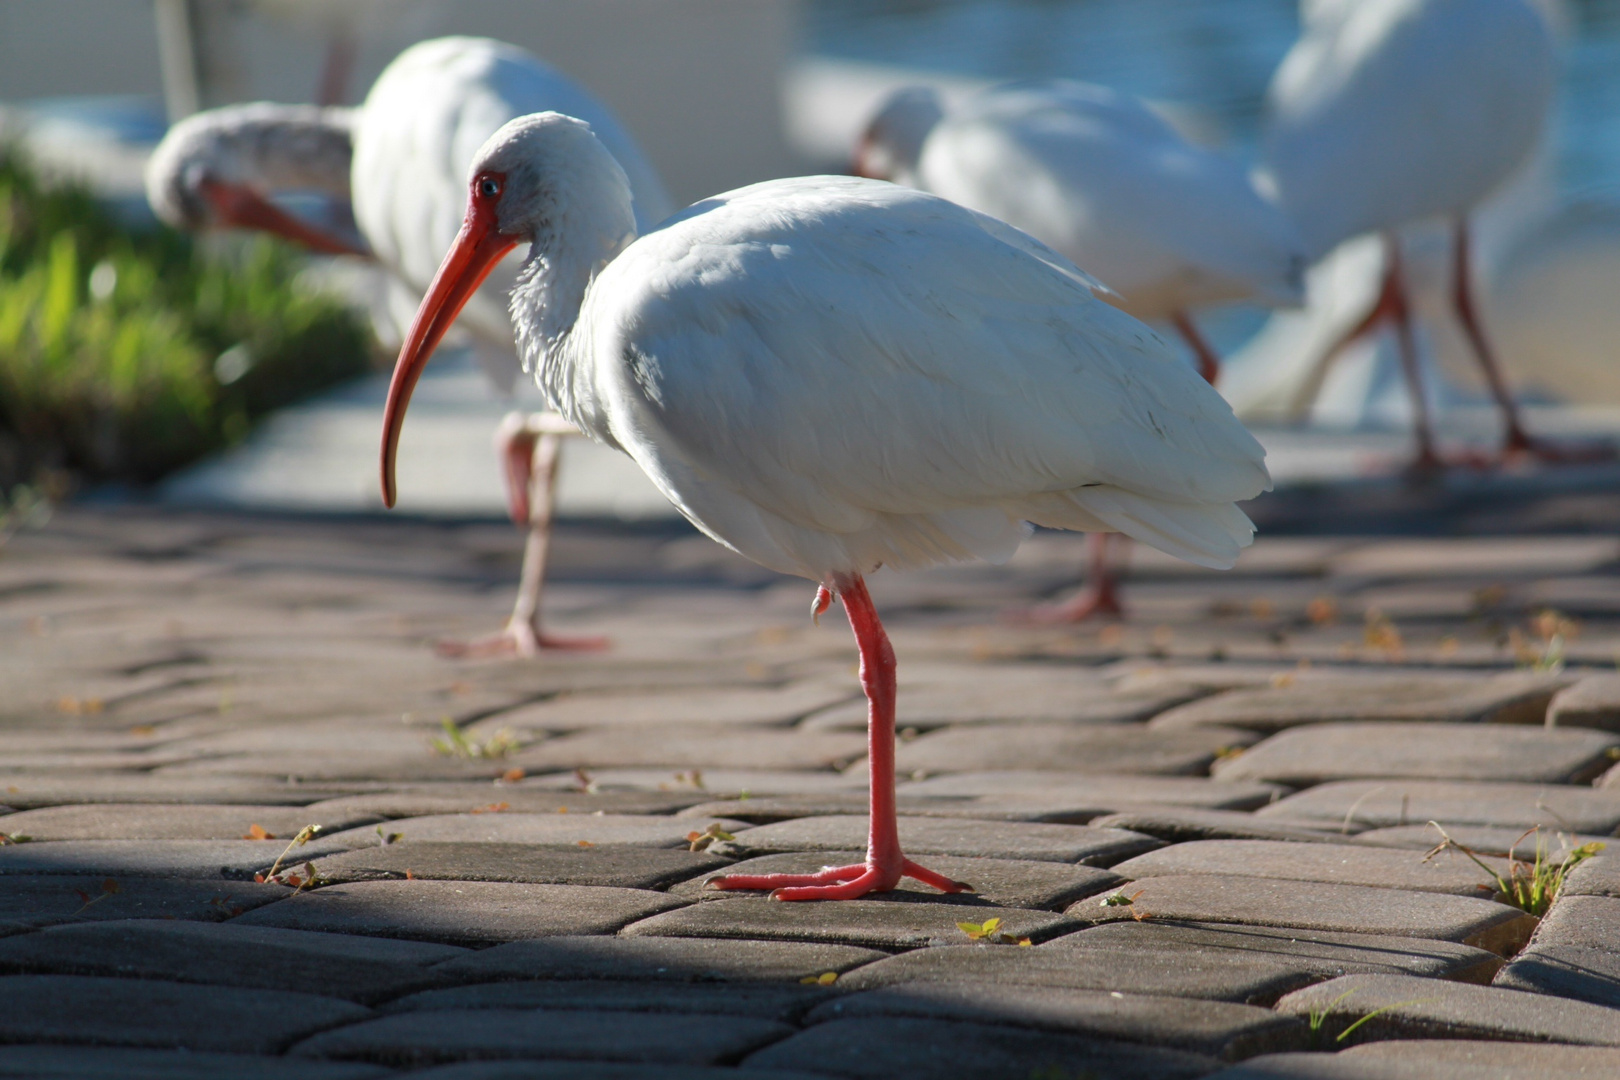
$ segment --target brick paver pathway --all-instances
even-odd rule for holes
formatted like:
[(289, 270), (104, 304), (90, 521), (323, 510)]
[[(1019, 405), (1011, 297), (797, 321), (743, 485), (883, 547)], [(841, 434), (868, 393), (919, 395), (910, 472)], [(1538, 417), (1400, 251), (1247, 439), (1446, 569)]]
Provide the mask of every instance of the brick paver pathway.
[[(75, 510), (0, 551), (0, 1077), (513, 1077), (1458, 1078), (1620, 1076), (1620, 853), (1587, 860), (1544, 920), (1497, 901), (1488, 872), (1454, 851), (1425, 859), (1443, 827), (1497, 873), (1541, 844), (1552, 855), (1620, 832), (1620, 658), (1620, 541), (1602, 535), (1457, 539), (1263, 538), (1231, 574), (1196, 571), (1137, 548), (1126, 624), (1034, 630), (996, 621), (1000, 610), (1059, 590), (1082, 557), (1075, 537), (1037, 536), (1012, 564), (873, 579), (901, 660), (901, 833), (909, 851), (980, 891), (946, 898), (917, 885), (853, 903), (788, 905), (701, 887), (719, 867), (788, 871), (854, 859), (864, 833), (864, 743), (851, 637), (838, 617), (809, 622), (810, 586), (764, 573), (692, 533), (562, 530), (550, 617), (557, 628), (613, 635), (612, 652), (484, 663), (439, 659), (432, 641), (491, 629), (507, 609), (517, 536), (503, 527)], [(306, 825), (319, 830), (267, 873)]]

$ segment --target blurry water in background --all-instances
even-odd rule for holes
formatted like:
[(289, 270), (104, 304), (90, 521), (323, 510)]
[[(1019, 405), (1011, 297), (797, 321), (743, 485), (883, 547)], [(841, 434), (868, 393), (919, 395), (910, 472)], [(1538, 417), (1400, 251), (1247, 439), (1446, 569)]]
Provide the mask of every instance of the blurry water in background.
[[(805, 49), (819, 56), (993, 79), (1068, 77), (1102, 84), (1157, 101), (1190, 106), (1213, 141), (1246, 163), (1255, 161), (1265, 88), (1298, 32), (1297, 0), (805, 0)], [(1557, 181), (1561, 196), (1620, 196), (1620, 0), (1549, 0), (1567, 19), (1568, 40), (1561, 98), (1553, 135)], [(1240, 306), (1201, 311), (1199, 320), (1219, 348), (1227, 352), (1249, 337), (1265, 319), (1265, 313)]]

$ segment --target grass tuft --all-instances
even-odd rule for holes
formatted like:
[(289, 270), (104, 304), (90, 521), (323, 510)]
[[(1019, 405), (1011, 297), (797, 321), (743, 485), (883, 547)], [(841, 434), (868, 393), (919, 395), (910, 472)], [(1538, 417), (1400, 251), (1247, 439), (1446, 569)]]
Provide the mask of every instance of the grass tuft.
[(1553, 861), (1537, 826), (1525, 831), (1509, 850), (1517, 849), (1519, 842), (1537, 833), (1536, 854), (1532, 861), (1526, 862), (1510, 854), (1506, 876), (1481, 860), (1476, 852), (1453, 839), (1438, 823), (1431, 821), (1430, 825), (1440, 832), (1443, 840), (1425, 856), (1425, 862), (1448, 850), (1459, 851), (1489, 875), (1496, 889), (1493, 899), (1540, 918), (1549, 909), (1571, 870), (1587, 859), (1601, 852), (1607, 846), (1601, 842), (1593, 841), (1568, 850), (1562, 859)]

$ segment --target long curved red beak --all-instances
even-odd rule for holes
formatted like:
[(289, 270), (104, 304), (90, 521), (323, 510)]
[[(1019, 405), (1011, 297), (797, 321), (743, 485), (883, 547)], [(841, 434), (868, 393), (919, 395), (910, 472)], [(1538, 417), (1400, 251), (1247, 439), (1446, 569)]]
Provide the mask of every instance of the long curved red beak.
[(370, 256), (371, 252), (325, 232), (285, 211), (248, 187), (205, 178), (199, 187), (223, 222), (232, 226), (268, 232), (283, 237), (321, 254)]
[(391, 509), (396, 500), (395, 460), (404, 418), (413, 391), (432, 354), (464, 306), (502, 257), (519, 242), (496, 231), (494, 212), (474, 206), (469, 212), (455, 241), (438, 270), (414, 318), (399, 355), (389, 390), (383, 424), (380, 467), (383, 501)]

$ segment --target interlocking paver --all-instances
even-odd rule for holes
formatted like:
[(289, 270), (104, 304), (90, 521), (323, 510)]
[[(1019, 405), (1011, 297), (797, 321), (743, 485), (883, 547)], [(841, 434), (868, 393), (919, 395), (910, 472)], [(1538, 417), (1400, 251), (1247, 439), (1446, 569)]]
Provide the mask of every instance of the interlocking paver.
[(1444, 827), (1444, 834), (1433, 824), (1424, 824), (1367, 830), (1346, 838), (1353, 844), (1427, 851), (1434, 849), (1448, 837), (1456, 843), (1482, 856), (1512, 857), (1533, 863), (1539, 854), (1545, 860), (1561, 861), (1577, 848), (1590, 844), (1606, 846), (1614, 842), (1613, 838), (1546, 828), (1534, 829), (1452, 824)]
[[(1090, 867), (1046, 861), (956, 857), (948, 855), (930, 855), (927, 862), (930, 869), (973, 886), (974, 895), (990, 903), (1010, 907), (1056, 910), (1080, 898), (1114, 887), (1124, 880), (1118, 874)], [(725, 867), (724, 874), (811, 873), (826, 865), (851, 865), (862, 861), (864, 853), (854, 849), (847, 851), (790, 852), (751, 859)], [(708, 888), (705, 879), (691, 879), (670, 888), (671, 895), (694, 900), (713, 900), (731, 896), (750, 894)], [(897, 890), (939, 896), (937, 890), (907, 877), (897, 886)]]
[[(968, 857), (1005, 858), (1104, 865), (1159, 846), (1160, 840), (1124, 831), (1041, 823), (1011, 823), (908, 817), (898, 819), (902, 846), (913, 855), (947, 854)], [(845, 851), (865, 848), (868, 820), (863, 816), (845, 815), (796, 819), (753, 828), (709, 848), (714, 853), (739, 858), (793, 851)]]
[[(688, 1065), (667, 1063), (643, 1064), (567, 1061), (512, 1060), (465, 1062), (412, 1071), (411, 1077), (429, 1080), (827, 1080), (826, 1074), (772, 1069), (756, 1069), (725, 1066)], [(337, 1063), (318, 1063), (330, 1066)]]
[(1357, 677), (1327, 677), (1296, 681), (1284, 686), (1232, 690), (1167, 711), (1151, 720), (1150, 727), (1166, 730), (1215, 725), (1274, 732), (1305, 724), (1362, 721), (1541, 723), (1547, 713), (1548, 703), (1571, 680), (1554, 676), (1513, 673), (1493, 676), (1428, 676), (1363, 674)]
[[(237, 1080), (285, 1080), (286, 1064), (281, 1057), (174, 1050), (61, 1046), (56, 1045), (0, 1045), (0, 1077), (28, 1080), (219, 1080), (222, 1076)], [(365, 1080), (387, 1074), (381, 1067), (356, 1063), (334, 1062), (305, 1062), (298, 1073), (309, 1080)]]
[(1546, 723), (1561, 727), (1583, 727), (1620, 732), (1620, 676), (1612, 674), (1586, 674), (1554, 696), (1547, 709)]
[[(390, 820), (385, 832), (398, 834), (406, 842), (566, 845), (584, 846), (625, 844), (658, 847), (685, 845), (687, 835), (696, 828), (701, 832), (705, 825), (692, 820), (646, 815), (550, 813), (538, 814), (493, 810), (484, 813), (450, 814)], [(378, 842), (374, 828), (362, 828), (332, 835), (334, 841), (357, 847)], [(716, 823), (728, 830), (747, 830), (747, 823), (722, 819)]]
[(1620, 951), (1620, 898), (1600, 895), (1571, 895), (1559, 897), (1540, 922), (1533, 942), (1539, 945), (1575, 945)]
[(1101, 828), (1118, 828), (1150, 835), (1169, 843), (1181, 843), (1198, 840), (1241, 839), (1286, 841), (1298, 843), (1346, 843), (1351, 838), (1335, 831), (1271, 822), (1246, 812), (1176, 807), (1172, 806), (1133, 809), (1092, 819), (1089, 824)]
[[(1561, 896), (1587, 895), (1620, 898), (1620, 856), (1613, 854), (1601, 854), (1582, 861), (1566, 877), (1560, 891)], [(1607, 850), (1613, 851), (1620, 848), (1620, 841), (1611, 841), (1615, 846)]]
[(1233, 1060), (1256, 1054), (1302, 1048), (1307, 1044), (1307, 1027), (1299, 1021), (1255, 1006), (1107, 991), (1000, 985), (990, 994), (959, 983), (921, 983), (849, 994), (819, 1005), (808, 1015), (808, 1022), (879, 1017), (907, 1017), (1003, 1024), (1175, 1048)]
[(493, 715), (475, 724), (475, 731), (509, 726), (518, 730), (564, 731), (626, 725), (712, 724), (758, 725), (762, 726), (787, 724), (859, 695), (858, 685), (822, 679), (799, 682), (780, 688), (663, 689), (633, 694), (569, 694)]
[(1533, 942), (1500, 971), (1492, 984), (1500, 987), (1574, 999), (1612, 1008), (1620, 1008), (1620, 951), (1579, 945), (1539, 944)]
[[(1388, 848), (1363, 848), (1348, 844), (1299, 844), (1290, 842), (1232, 839), (1180, 843), (1115, 864), (1113, 872), (1134, 879), (1193, 874), (1215, 874), (1400, 889), (1489, 898), (1497, 889), (1493, 878), (1460, 852), (1445, 852), (1426, 858), (1426, 853)], [(1505, 860), (1484, 858), (1486, 865), (1505, 876), (1508, 870)]]
[(1482, 825), (1524, 829), (1537, 826), (1596, 834), (1611, 834), (1620, 828), (1620, 792), (1563, 785), (1384, 779), (1335, 782), (1303, 791), (1256, 811), (1259, 818), (1337, 828), (1347, 824), (1357, 830), (1423, 824), (1434, 819), (1444, 825)]
[(1060, 1034), (957, 1021), (879, 1017), (833, 1021), (814, 1027), (747, 1057), (743, 1064), (762, 1067), (820, 1069), (845, 1077), (894, 1080), (946, 1076), (967, 1080), (998, 1080), (1035, 1075), (1104, 1075), (1116, 1080), (1177, 1080), (1200, 1077), (1214, 1070), (1215, 1060), (1201, 1055)]
[(200, 985), (156, 980), (62, 975), (0, 975), (0, 1042), (47, 1042), (177, 1048), (253, 1053), (276, 1053), (303, 1036), (337, 1025), (362, 1020), (372, 1011), (354, 1003), (316, 994)]
[(1590, 782), (1615, 761), (1610, 751), (1620, 748), (1620, 735), (1587, 730), (1542, 728), (1513, 725), (1468, 725), (1433, 723), (1382, 722), (1317, 724), (1287, 729), (1236, 757), (1216, 763), (1212, 771), (1219, 778), (1263, 780), (1299, 786), (1366, 777), (1398, 777), (1564, 783)]
[[(897, 701), (896, 726), (927, 730), (940, 727), (1029, 722), (1048, 722), (1078, 724), (1117, 724), (1143, 721), (1196, 695), (1196, 691), (1183, 687), (1160, 693), (1118, 693), (1089, 671), (1074, 679), (1069, 672), (1042, 673), (1039, 677), (1023, 671), (1021, 681), (991, 677), (961, 685), (901, 687)], [(850, 702), (811, 715), (800, 726), (805, 730), (866, 730), (866, 703)]]
[(340, 933), (354, 933), (461, 944), (485, 944), (553, 934), (610, 933), (631, 922), (677, 905), (678, 901), (656, 892), (616, 888), (465, 881), (388, 881), (358, 882), (315, 889), (240, 916), (241, 924)]
[(256, 806), (300, 806), (322, 798), (345, 794), (367, 784), (337, 786), (287, 783), (266, 777), (216, 776), (198, 777), (155, 776), (143, 773), (119, 773), (76, 771), (70, 773), (16, 774), (0, 776), (0, 803), (19, 810), (51, 806), (100, 803), (233, 804)]
[(1291, 993), (1276, 1004), (1278, 1011), (1294, 1015), (1325, 1013), (1322, 1031), (1335, 1040), (1348, 1026), (1372, 1015), (1345, 1039), (1360, 1042), (1392, 1038), (1470, 1038), (1516, 1042), (1551, 1042), (1620, 1047), (1620, 1010), (1513, 990), (1392, 975), (1350, 975)]
[(472, 982), (518, 979), (586, 980), (591, 979), (658, 980), (673, 982), (745, 982), (796, 983), (803, 978), (845, 972), (884, 957), (885, 953), (850, 945), (776, 941), (650, 937), (592, 937), (561, 935), (515, 942), (480, 950), (440, 965), (435, 974), (451, 981)]
[(1209, 1076), (1209, 1080), (1563, 1080), (1610, 1077), (1620, 1070), (1620, 1051), (1604, 1048), (1456, 1040), (1426, 1039), (1368, 1043), (1337, 1053), (1288, 1053), (1255, 1058)]
[(1140, 917), (1433, 938), (1471, 944), (1506, 956), (1521, 946), (1535, 928), (1535, 919), (1521, 911), (1482, 899), (1379, 888), (1210, 874), (1155, 877), (1131, 882), (1119, 891), (1136, 899), (1129, 905), (1107, 903), (1112, 894), (1080, 901), (1065, 910), (1072, 917), (1096, 924)]
[(700, 852), (610, 844), (583, 848), (574, 845), (559, 847), (519, 843), (458, 843), (406, 840), (383, 846), (366, 847), (315, 861), (318, 874), (333, 883), (398, 879), (519, 882), (656, 889), (726, 866), (729, 861)]
[(726, 1016), (744, 1016), (793, 1022), (835, 993), (832, 989), (786, 981), (776, 985), (757, 982), (687, 983), (674, 993), (667, 981), (591, 980), (537, 980), (486, 983), (417, 992), (394, 1001), (381, 1011), (456, 1010), (489, 1008), (691, 1013)]
[(145, 919), (55, 926), (33, 933), (0, 938), (0, 971), (13, 972), (121, 976), (313, 993), (371, 1004), (434, 983), (426, 968), (466, 953), (465, 949), (446, 945), (240, 925)]
[(1153, 731), (1139, 725), (1006, 724), (988, 730), (977, 727), (944, 728), (898, 746), (895, 765), (902, 774), (961, 772), (1000, 769), (1050, 770), (1076, 773), (1202, 775), (1220, 755), (1250, 745), (1259, 739), (1255, 733), (1228, 728), (1204, 728), (1169, 732)]
[[(244, 840), (130, 839), (49, 841), (0, 846), (0, 876), (16, 874), (67, 874), (145, 877), (221, 878), (251, 880), (256, 873), (268, 870), (286, 849), (286, 844)], [(318, 838), (295, 849), (293, 865), (331, 853), (346, 850), (348, 845)]]
[(987, 918), (1001, 918), (1000, 933), (1037, 942), (1080, 928), (1081, 923), (1052, 912), (994, 906), (967, 895), (947, 897), (899, 891), (835, 904), (786, 904), (768, 899), (745, 897), (702, 903), (653, 916), (624, 928), (625, 935), (718, 938), (744, 938), (853, 944), (888, 950), (970, 942), (966, 933), (957, 925), (962, 922), (982, 923)]
[(530, 771), (583, 768), (593, 770), (618, 767), (654, 766), (711, 771), (724, 768), (757, 769), (803, 769), (830, 768), (846, 764), (865, 753), (865, 737), (855, 733), (739, 728), (731, 725), (632, 725), (590, 730), (546, 740), (514, 754), (507, 760)]
[(621, 791), (593, 793), (558, 791), (522, 781), (493, 787), (487, 782), (468, 784), (449, 782), (423, 787), (403, 787), (385, 791), (327, 799), (309, 804), (305, 811), (316, 814), (329, 813), (362, 814), (392, 819), (502, 810), (524, 813), (629, 814), (669, 814), (711, 798), (703, 793)]
[(70, 876), (50, 874), (30, 874), (0, 878), (0, 935), (65, 922), (114, 919), (153, 918), (220, 921), (284, 898), (292, 891), (282, 885), (212, 879)]
[(1142, 776), (1078, 775), (1028, 768), (958, 773), (901, 783), (897, 790), (902, 797), (969, 798), (1017, 798), (1038, 799), (1071, 806), (1076, 814), (1087, 812), (1098, 814), (1144, 805), (1159, 805), (1209, 809), (1250, 810), (1262, 807), (1289, 793), (1289, 789), (1266, 783), (1219, 781), (1187, 776)]
[(792, 1034), (794, 1029), (780, 1022), (749, 1017), (660, 1014), (608, 1011), (486, 1008), (465, 1010), (413, 1011), (353, 1024), (312, 1037), (294, 1047), (290, 1053), (298, 1057), (357, 1059), (402, 1066), (459, 1060), (509, 1057), (686, 1063), (712, 1063), (733, 1058)]
[(329, 834), (378, 819), (374, 815), (339, 813), (312, 819), (304, 809), (275, 806), (206, 805), (104, 804), (39, 808), (5, 816), (6, 832), (40, 841), (54, 840), (171, 839), (219, 840), (249, 840), (254, 824), (268, 835), (261, 841), (273, 860), (286, 844), (272, 845), (273, 839), (289, 840), (306, 825), (319, 825)]

